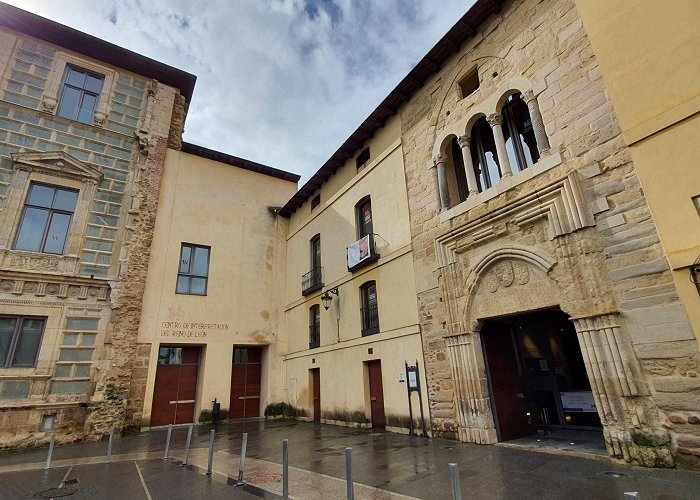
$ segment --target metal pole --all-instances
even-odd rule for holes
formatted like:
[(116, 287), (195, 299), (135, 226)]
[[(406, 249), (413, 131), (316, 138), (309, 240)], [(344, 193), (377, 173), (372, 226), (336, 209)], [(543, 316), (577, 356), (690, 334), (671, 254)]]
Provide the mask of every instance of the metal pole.
[(163, 459), (166, 460), (168, 459), (168, 455), (170, 446), (170, 443), (173, 425), (171, 423), (168, 427), (166, 441), (164, 457)]
[(450, 481), (452, 489), (452, 496), (453, 500), (462, 500), (460, 482), (459, 477), (458, 464), (454, 463), (449, 463), (448, 465), (450, 476)]
[(188, 460), (189, 452), (191, 441), (193, 430), (193, 424), (190, 424), (188, 430), (186, 444), (185, 448), (183, 461), (181, 465), (184, 466), (188, 465)]
[(419, 402), (421, 418), (422, 432), (422, 437), (428, 437), (426, 429), (423, 406), (422, 401), (422, 392), (420, 378), (420, 372), (419, 367), (418, 360), (416, 360), (416, 375), (418, 386)]
[(47, 458), (44, 470), (46, 470), (50, 468), (50, 464), (51, 462), (54, 445), (55, 437), (55, 432), (54, 432), (51, 437), (50, 445), (49, 446)]
[(352, 474), (352, 447), (345, 447), (346, 465), (346, 470), (347, 492), (347, 500), (354, 500), (354, 492)]
[(112, 450), (113, 444), (114, 430), (113, 427), (110, 431), (108, 447), (107, 452), (107, 456), (106, 463), (111, 463), (112, 459)]
[(215, 435), (215, 430), (212, 429), (210, 433), (209, 455), (208, 458), (208, 466), (206, 475), (211, 475), (212, 473), (213, 457), (214, 443)]
[(241, 450), (239, 467), (238, 484), (242, 484), (243, 482), (244, 467), (245, 461), (248, 433), (243, 433)]
[(282, 494), (283, 500), (288, 500), (289, 496), (289, 486), (288, 482), (289, 478), (288, 467), (288, 439), (284, 439), (283, 442), (283, 492)]

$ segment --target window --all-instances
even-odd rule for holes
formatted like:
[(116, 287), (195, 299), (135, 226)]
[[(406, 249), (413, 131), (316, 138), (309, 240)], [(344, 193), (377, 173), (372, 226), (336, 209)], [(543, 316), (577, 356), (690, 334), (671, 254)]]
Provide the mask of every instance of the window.
[(478, 185), (479, 191), (483, 191), (497, 184), (501, 177), (501, 172), (498, 160), (496, 147), (492, 129), (485, 117), (481, 117), (474, 125), (472, 129), (470, 149)]
[(309, 312), (309, 349), (316, 348), (320, 347), (320, 306), (317, 304), (310, 307)]
[(370, 151), (368, 146), (367, 148), (366, 148), (360, 152), (356, 159), (356, 165), (359, 170), (362, 167), (369, 161), (370, 157)]
[(179, 269), (176, 288), (176, 293), (180, 294), (203, 295), (207, 295), (207, 286), (210, 248), (183, 243), (181, 250)]
[(508, 156), (514, 172), (516, 168), (521, 171), (537, 162), (539, 155), (536, 139), (532, 125), (531, 119), (527, 105), (522, 99), (519, 93), (510, 96), (504, 106), (503, 113), (504, 117), (503, 132)]
[(371, 200), (369, 196), (356, 205), (356, 212), (358, 232), (358, 239), (373, 233), (372, 213), (371, 206)]
[(372, 335), (378, 333), (379, 331), (378, 309), (376, 284), (373, 280), (364, 284), (360, 288), (361, 317), (362, 329), (362, 336)]
[(92, 124), (93, 117), (102, 87), (104, 77), (82, 70), (67, 65), (58, 111), (58, 116), (81, 122), (87, 124)]
[(63, 254), (71, 220), (75, 209), (78, 196), (78, 191), (47, 185), (32, 183), (23, 210), (13, 249), (19, 250), (57, 254)]
[(311, 210), (312, 210), (317, 207), (320, 203), (320, 194), (318, 194), (314, 196), (311, 201)]
[(302, 295), (305, 296), (323, 287), (324, 283), (323, 282), (321, 260), (321, 246), (320, 235), (315, 235), (310, 241), (310, 271), (302, 276)]
[(45, 326), (46, 318), (42, 318), (23, 316), (8, 316), (2, 315), (0, 319), (0, 368), (21, 367), (34, 367), (36, 362)]
[(461, 97), (464, 98), (475, 92), (479, 87), (480, 83), (477, 69), (475, 68), (459, 81), (459, 85), (461, 92)]

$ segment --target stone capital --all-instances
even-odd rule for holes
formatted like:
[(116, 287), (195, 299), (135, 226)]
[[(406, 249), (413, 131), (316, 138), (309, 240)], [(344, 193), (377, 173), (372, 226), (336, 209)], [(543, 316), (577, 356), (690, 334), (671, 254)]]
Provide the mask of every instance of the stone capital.
[(487, 121), (491, 127), (500, 126), (503, 122), (503, 116), (499, 113), (493, 113), (487, 117)]
[(470, 145), (470, 136), (468, 135), (464, 135), (457, 138), (457, 141), (461, 149), (468, 148)]
[(524, 103), (529, 103), (530, 101), (534, 100), (536, 96), (535, 97), (534, 91), (531, 89), (522, 93), (521, 96), (522, 100), (526, 102)]
[(440, 153), (436, 155), (435, 155), (433, 159), (434, 164), (437, 165), (441, 163), (446, 163), (448, 158), (447, 155), (443, 154), (444, 153)]

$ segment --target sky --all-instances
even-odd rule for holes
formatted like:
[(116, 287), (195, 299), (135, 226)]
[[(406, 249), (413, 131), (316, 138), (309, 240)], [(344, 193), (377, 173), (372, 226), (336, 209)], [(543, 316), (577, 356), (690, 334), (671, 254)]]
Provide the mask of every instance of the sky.
[(323, 164), (415, 65), (473, 4), (472, 0), (150, 0), (2, 0), (9, 3), (196, 75), (197, 80), (185, 127), (185, 141), (299, 174), (301, 186)]

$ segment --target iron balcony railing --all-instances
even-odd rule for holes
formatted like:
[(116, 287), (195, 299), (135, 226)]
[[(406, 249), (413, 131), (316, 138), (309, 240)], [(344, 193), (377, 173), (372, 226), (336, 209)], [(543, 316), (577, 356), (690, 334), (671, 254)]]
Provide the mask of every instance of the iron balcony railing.
[(302, 295), (306, 296), (307, 295), (317, 290), (321, 289), (324, 285), (322, 276), (323, 274), (323, 267), (317, 267), (302, 276)]
[(309, 325), (309, 349), (317, 348), (320, 347), (320, 330), (319, 326), (315, 325)]
[(375, 246), (375, 233), (370, 233), (347, 247), (347, 267), (349, 272), (352, 272), (362, 267), (378, 260), (380, 256), (377, 252)]
[(378, 333), (379, 331), (378, 306), (375, 304), (360, 309), (361, 313), (362, 325), (362, 336), (366, 336)]

